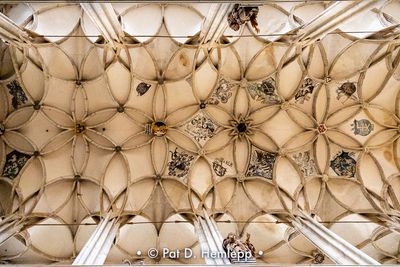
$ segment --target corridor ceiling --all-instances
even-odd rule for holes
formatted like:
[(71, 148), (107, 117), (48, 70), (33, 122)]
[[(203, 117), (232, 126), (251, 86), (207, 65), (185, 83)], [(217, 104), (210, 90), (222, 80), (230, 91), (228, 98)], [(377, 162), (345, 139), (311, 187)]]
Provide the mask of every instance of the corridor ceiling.
[[(316, 215), (332, 230), (382, 263), (400, 263), (399, 236), (377, 223), (373, 218), (400, 215), (400, 67), (400, 49), (398, 35), (373, 34), (400, 22), (400, 2), (383, 0), (380, 6), (357, 15), (320, 40), (304, 47), (295, 40), (298, 33), (295, 29), (311, 20), (335, 1), (273, 2), (259, 6), (258, 21), (260, 32), (256, 33), (250, 25), (243, 25), (237, 33), (228, 27), (218, 44), (209, 47), (197, 41), (211, 3), (156, 4), (112, 3), (125, 35), (124, 42), (115, 49), (105, 43), (96, 27), (78, 4), (54, 3), (37, 3), (2, 6), (9, 19), (37, 36), (32, 43), (19, 48), (0, 42), (0, 215), (13, 215), (31, 225), (0, 247), (0, 261), (8, 263), (71, 263), (96, 227), (100, 215), (110, 210), (123, 221), (106, 262), (115, 264), (134, 263), (142, 260), (146, 263), (205, 263), (201, 257), (189, 259), (153, 259), (135, 253), (152, 248), (193, 248), (199, 254), (199, 244), (192, 221), (204, 208), (213, 215), (223, 236), (235, 231), (239, 235), (251, 234), (251, 241), (261, 255), (257, 255), (257, 263), (313, 263), (316, 248), (287, 223), (274, 223), (278, 220), (286, 221), (300, 209)], [(326, 256), (324, 263), (331, 263)]]

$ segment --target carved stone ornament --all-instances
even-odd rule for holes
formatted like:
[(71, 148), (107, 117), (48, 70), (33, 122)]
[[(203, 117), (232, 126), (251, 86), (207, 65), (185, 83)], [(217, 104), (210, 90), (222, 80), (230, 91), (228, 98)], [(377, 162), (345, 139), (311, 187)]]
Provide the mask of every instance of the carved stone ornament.
[(255, 248), (250, 242), (250, 234), (247, 233), (247, 237), (245, 242), (244, 242), (237, 237), (234, 233), (229, 233), (227, 237), (223, 240), (223, 248), (224, 250), (227, 254), (227, 256), (231, 262), (232, 263), (255, 263)]
[(254, 29), (255, 29), (258, 34), (259, 31), (257, 17), (259, 11), (259, 7), (241, 6), (239, 4), (235, 4), (233, 8), (229, 13), (227, 18), (229, 27), (235, 31), (239, 30), (241, 25), (242, 25), (249, 21)]
[(324, 254), (317, 250), (314, 250), (312, 253), (313, 259), (312, 263), (315, 264), (322, 264), (324, 262), (325, 258)]
[(76, 123), (74, 129), (75, 127), (75, 133), (78, 134), (83, 133), (86, 129), (85, 125), (81, 123)]
[(317, 126), (317, 130), (319, 134), (325, 134), (327, 132), (327, 128), (325, 124), (320, 124)]

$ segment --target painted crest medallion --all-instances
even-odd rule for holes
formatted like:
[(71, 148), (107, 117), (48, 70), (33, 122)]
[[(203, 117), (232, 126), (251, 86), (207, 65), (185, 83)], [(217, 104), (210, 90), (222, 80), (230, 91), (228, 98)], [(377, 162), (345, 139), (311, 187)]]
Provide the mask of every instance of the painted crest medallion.
[(369, 135), (374, 129), (374, 124), (373, 124), (367, 119), (363, 119), (359, 120), (354, 120), (352, 124), (350, 125), (353, 127), (352, 130), (355, 136), (356, 135), (366, 136)]
[(212, 163), (212, 165), (213, 169), (217, 176), (221, 177), (225, 175), (227, 171), (227, 167), (232, 167), (232, 162), (225, 160), (222, 158), (216, 158)]
[(310, 151), (306, 151), (302, 153), (301, 152), (297, 154), (293, 155), (293, 158), (296, 163), (299, 167), (304, 176), (311, 176), (316, 174), (316, 167), (314, 159), (313, 159)]
[(208, 140), (215, 135), (217, 129), (217, 125), (210, 119), (207, 117), (202, 113), (199, 113), (191, 119), (184, 127), (184, 130), (188, 133), (198, 142), (202, 144), (206, 142)]
[(232, 88), (234, 85), (224, 78), (222, 76), (220, 79), (217, 87), (212, 94), (208, 100), (207, 103), (216, 105), (220, 103), (227, 103), (229, 99), (232, 95)]
[(330, 162), (330, 166), (337, 175), (340, 176), (354, 177), (355, 176), (356, 168), (356, 160), (353, 158), (354, 154), (353, 152), (347, 152), (342, 150), (342, 151), (337, 154), (334, 159)]
[(295, 102), (298, 103), (302, 104), (306, 101), (310, 100), (310, 96), (314, 91), (314, 90), (319, 84), (311, 78), (307, 77), (305, 77), (301, 85), (298, 89), (294, 97), (295, 98)]
[(276, 84), (275, 80), (271, 77), (258, 83), (250, 83), (247, 88), (253, 100), (259, 101), (265, 104), (276, 104), (281, 102), (281, 98), (277, 95), (276, 90)]
[(337, 99), (340, 100), (341, 98), (345, 98), (344, 99), (343, 103), (349, 99), (356, 100), (357, 100), (357, 97), (354, 95), (357, 89), (355, 83), (351, 82), (345, 82), (339, 87), (338, 87), (336, 91), (337, 95)]
[(250, 22), (251, 26), (252, 26), (258, 34), (260, 30), (259, 30), (258, 26), (257, 17), (259, 10), (260, 9), (256, 6), (242, 6), (239, 4), (235, 4), (232, 9), (228, 14), (227, 18), (228, 24), (231, 29), (235, 31), (239, 30), (241, 25), (246, 24), (246, 22)]
[(28, 99), (25, 93), (17, 80), (13, 80), (13, 81), (9, 83), (6, 85), (8, 89), (9, 93), (12, 97), (12, 105), (14, 109), (16, 109), (21, 105), (25, 104), (28, 100)]
[(168, 175), (175, 176), (180, 178), (185, 177), (188, 173), (193, 160), (194, 160), (194, 156), (184, 152), (185, 151), (179, 152), (177, 147), (176, 147), (174, 151), (169, 151), (170, 155), (170, 160), (168, 163)]
[(246, 176), (260, 176), (264, 177), (268, 179), (272, 179), (273, 174), (273, 170), (274, 164), (276, 160), (276, 154), (274, 153), (269, 152), (256, 149), (254, 149), (252, 153), (251, 158), (246, 174)]
[(138, 96), (141, 96), (144, 95), (150, 88), (152, 86), (146, 83), (142, 82), (137, 85), (136, 90), (138, 94)]
[(31, 156), (20, 152), (15, 150), (6, 155), (6, 160), (5, 165), (3, 171), (2, 176), (12, 179), (16, 178), (26, 163), (30, 158)]

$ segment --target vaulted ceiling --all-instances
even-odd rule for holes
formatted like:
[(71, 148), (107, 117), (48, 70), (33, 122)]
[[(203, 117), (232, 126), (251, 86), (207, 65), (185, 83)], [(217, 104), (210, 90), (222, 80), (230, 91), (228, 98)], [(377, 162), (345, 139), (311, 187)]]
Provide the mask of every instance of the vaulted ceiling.
[[(0, 246), (0, 260), (15, 263), (71, 263), (93, 231), (100, 215), (110, 210), (123, 221), (106, 262), (119, 264), (143, 259), (147, 264), (155, 261), (135, 252), (155, 247), (181, 248), (193, 246), (198, 254), (199, 244), (191, 220), (205, 208), (215, 216), (223, 236), (232, 231), (242, 235), (249, 233), (256, 249), (265, 253), (256, 260), (260, 263), (311, 263), (316, 248), (287, 223), (274, 224), (278, 219), (289, 218), (300, 209), (318, 216), (332, 230), (382, 263), (398, 263), (400, 237), (375, 221), (376, 216), (399, 216), (400, 204), (399, 154), (400, 120), (400, 50), (397, 35), (382, 39), (372, 34), (400, 22), (400, 3), (388, 0), (378, 7), (357, 15), (351, 22), (343, 24), (324, 38), (305, 47), (284, 35), (317, 16), (332, 3), (326, 2), (267, 3), (259, 7), (258, 21), (260, 29), (258, 35), (249, 24), (241, 27), (239, 33), (227, 28), (219, 44), (210, 48), (195, 41), (211, 4), (113, 4), (127, 40), (115, 49), (105, 44), (95, 26), (78, 4), (18, 4), (3, 9), (15, 23), (38, 35), (33, 43), (19, 48), (0, 42), (0, 215), (14, 214), (31, 226)], [(189, 260), (156, 259), (161, 263), (181, 263)], [(204, 263), (200, 256), (189, 263)]]

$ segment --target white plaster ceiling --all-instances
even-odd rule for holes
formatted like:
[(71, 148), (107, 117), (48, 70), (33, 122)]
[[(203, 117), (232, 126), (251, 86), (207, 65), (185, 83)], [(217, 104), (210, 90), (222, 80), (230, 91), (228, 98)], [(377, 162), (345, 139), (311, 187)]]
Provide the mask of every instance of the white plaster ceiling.
[[(123, 222), (106, 262), (118, 264), (143, 260), (147, 263), (156, 262), (144, 256), (137, 256), (136, 251), (156, 247), (180, 248), (191, 247), (199, 254), (198, 242), (191, 220), (205, 208), (215, 216), (224, 237), (230, 230), (242, 235), (250, 232), (252, 244), (265, 253), (256, 260), (260, 263), (311, 263), (314, 246), (287, 224), (274, 224), (278, 218), (287, 218), (299, 208), (319, 216), (335, 232), (383, 263), (399, 263), (399, 236), (368, 219), (378, 214), (399, 216), (400, 181), (399, 176), (400, 77), (398, 68), (400, 57), (398, 39), (370, 39), (371, 33), (400, 22), (400, 4), (395, 1), (387, 1), (382, 7), (360, 14), (350, 23), (342, 25), (333, 33), (304, 49), (273, 34), (288, 32), (313, 18), (328, 6), (327, 2), (266, 4), (260, 7), (258, 18), (261, 32), (257, 35), (247, 24), (238, 32), (226, 29), (224, 43), (210, 50), (189, 40), (200, 31), (210, 4), (113, 4), (127, 38), (115, 51), (102, 43), (96, 28), (78, 4), (18, 4), (6, 14), (19, 25), (44, 37), (21, 49), (0, 44), (0, 121), (4, 128), (0, 140), (0, 215), (14, 214), (33, 225), (0, 246), (0, 260), (15, 263), (71, 263), (93, 231), (99, 215), (111, 209)], [(149, 130), (155, 121), (165, 122), (167, 129), (165, 135), (153, 136)], [(201, 257), (189, 260), (157, 259), (160, 263), (203, 263)], [(371, 31), (367, 33), (344, 33), (355, 31)]]

